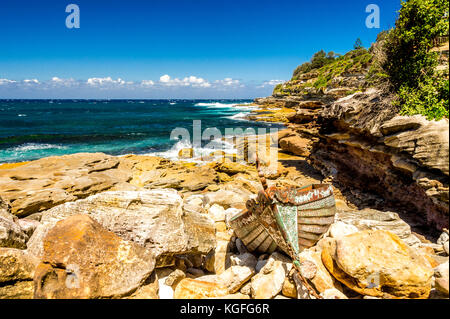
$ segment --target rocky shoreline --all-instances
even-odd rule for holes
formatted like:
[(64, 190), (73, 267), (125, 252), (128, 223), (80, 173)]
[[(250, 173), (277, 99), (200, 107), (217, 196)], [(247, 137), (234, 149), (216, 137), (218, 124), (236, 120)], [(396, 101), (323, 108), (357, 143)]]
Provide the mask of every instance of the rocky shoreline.
[[(245, 203), (262, 189), (254, 166), (233, 162), (225, 155), (221, 161), (202, 163), (174, 162), (163, 158), (133, 155), (118, 157), (97, 153), (45, 158), (27, 163), (0, 165), (0, 298), (197, 298), (260, 299), (313, 298), (296, 278), (291, 260), (280, 249), (268, 254), (248, 250), (230, 226), (229, 219), (246, 207)], [(372, 199), (356, 202), (346, 187), (334, 184), (337, 210), (335, 222), (317, 245), (302, 252), (299, 259), (307, 266), (302, 274), (323, 298), (448, 298), (448, 232), (443, 232), (437, 240), (412, 231), (410, 226), (393, 211), (378, 210), (371, 207)], [(315, 152), (301, 144), (307, 140), (291, 127), (278, 133), (280, 147), (278, 171), (265, 173), (268, 184), (279, 186), (319, 183), (326, 179), (308, 159)], [(237, 145), (252, 150), (251, 141), (240, 141)], [(378, 280), (374, 288), (366, 289), (368, 280)]]
[(350, 299), (395, 298), (449, 298), (449, 236), (448, 232), (449, 194), (449, 120), (429, 121), (421, 116), (401, 117), (390, 106), (390, 98), (380, 90), (366, 87), (363, 70), (355, 69), (332, 79), (328, 88), (320, 89), (304, 85), (318, 78), (314, 72), (301, 75), (299, 79), (288, 81), (275, 90), (273, 96), (254, 100), (260, 107), (248, 116), (248, 120), (284, 123), (287, 129), (264, 136), (266, 151), (277, 150), (277, 160), (262, 156), (262, 171), (268, 185), (280, 187), (327, 183), (332, 185), (337, 209), (333, 224), (313, 247), (303, 250), (299, 255), (301, 277), (315, 290), (315, 297), (299, 278), (291, 259), (279, 248), (269, 251), (255, 251), (245, 245), (229, 221), (246, 208), (246, 201), (255, 199), (262, 186), (254, 162), (258, 146), (256, 137), (236, 138), (237, 155), (217, 151), (202, 162), (189, 161), (195, 157), (193, 149), (180, 150), (178, 162), (155, 156), (128, 155), (117, 157), (99, 153), (85, 153), (45, 158), (30, 162), (0, 165), (0, 298), (113, 298), (176, 299), (195, 298), (254, 299), (309, 299), (313, 298)]

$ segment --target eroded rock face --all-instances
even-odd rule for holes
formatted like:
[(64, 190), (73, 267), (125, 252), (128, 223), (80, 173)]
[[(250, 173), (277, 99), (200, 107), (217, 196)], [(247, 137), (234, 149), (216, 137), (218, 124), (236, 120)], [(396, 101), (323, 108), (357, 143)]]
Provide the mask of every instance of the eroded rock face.
[(33, 296), (33, 280), (35, 268), (38, 262), (36, 259), (29, 255), (24, 251), (13, 248), (0, 248), (0, 299), (31, 299)]
[(390, 99), (374, 89), (370, 89), (365, 92), (351, 95), (341, 99), (324, 108), (319, 119), (321, 140), (314, 147), (311, 158), (316, 168), (320, 169), (325, 175), (329, 175), (342, 184), (383, 197), (391, 207), (412, 214), (416, 224), (427, 224), (441, 230), (448, 227), (449, 199), (448, 177), (449, 171), (449, 124), (447, 118), (440, 121), (428, 121), (422, 116), (397, 116), (397, 110), (390, 106)]
[(17, 223), (17, 218), (6, 212), (2, 212), (4, 213), (0, 213), (0, 247), (8, 247), (22, 249), (26, 249), (26, 243), (29, 238), (28, 236)]
[(78, 153), (80, 154), (67, 155), (40, 159), (15, 168), (0, 170), (0, 194), (11, 203), (11, 213), (20, 217), (43, 211), (63, 203), (68, 202), (110, 189), (116, 184), (127, 181), (131, 178), (130, 174), (117, 168), (119, 164), (119, 158), (100, 153)]
[(193, 212), (183, 213), (182, 207), (183, 202), (177, 191), (169, 189), (156, 190), (105, 192), (74, 202), (64, 204), (44, 212), (42, 216), (41, 222), (28, 242), (28, 250), (37, 257), (42, 256), (44, 247), (43, 243), (46, 235), (57, 222), (71, 216), (82, 214), (88, 215), (98, 222), (104, 227), (122, 238), (133, 242), (143, 247), (150, 248), (158, 259), (158, 266), (163, 266), (167, 256), (172, 256), (176, 254), (197, 253), (205, 254), (215, 247), (215, 234), (214, 225), (207, 215)]
[(152, 251), (136, 244), (122, 239), (118, 236), (102, 227), (98, 222), (86, 215), (75, 215), (59, 222), (48, 232), (44, 239), (44, 250), (41, 261), (36, 270), (34, 278), (35, 289), (34, 298), (107, 298), (122, 297), (135, 291), (152, 274), (155, 264), (155, 258)]
[(381, 230), (366, 230), (349, 235), (337, 240), (330, 239), (322, 252), (322, 261), (330, 273), (338, 280), (354, 291), (364, 295), (389, 298), (427, 298), (430, 292), (433, 272), (429, 262), (407, 245), (397, 236), (387, 231)]

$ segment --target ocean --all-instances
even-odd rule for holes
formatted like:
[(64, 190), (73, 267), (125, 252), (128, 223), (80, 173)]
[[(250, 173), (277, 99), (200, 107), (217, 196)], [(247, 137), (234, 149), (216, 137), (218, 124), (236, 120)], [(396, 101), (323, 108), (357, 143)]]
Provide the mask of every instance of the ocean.
[[(251, 100), (0, 100), (0, 163), (27, 161), (45, 157), (83, 152), (102, 152), (113, 155), (137, 154), (156, 155), (175, 159), (182, 148), (192, 147), (192, 144), (170, 138), (172, 130), (178, 127), (187, 129), (192, 134), (193, 120), (201, 120), (202, 131), (210, 126), (217, 128), (225, 136), (225, 128), (260, 129), (281, 128), (281, 124), (257, 122), (251, 122), (244, 119), (245, 115), (252, 111)], [(221, 141), (217, 141), (225, 151), (233, 146)]]

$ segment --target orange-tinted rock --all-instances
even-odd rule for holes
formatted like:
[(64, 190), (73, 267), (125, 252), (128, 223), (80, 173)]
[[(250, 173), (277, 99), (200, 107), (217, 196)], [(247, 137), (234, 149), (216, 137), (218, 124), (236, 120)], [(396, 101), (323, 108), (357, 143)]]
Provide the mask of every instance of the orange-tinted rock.
[(152, 252), (131, 242), (126, 241), (104, 228), (90, 217), (85, 215), (76, 215), (59, 222), (50, 230), (44, 240), (44, 252), (41, 262), (36, 270), (34, 278), (35, 289), (34, 298), (109, 298), (125, 296), (135, 291), (151, 274), (154, 268), (155, 260)]

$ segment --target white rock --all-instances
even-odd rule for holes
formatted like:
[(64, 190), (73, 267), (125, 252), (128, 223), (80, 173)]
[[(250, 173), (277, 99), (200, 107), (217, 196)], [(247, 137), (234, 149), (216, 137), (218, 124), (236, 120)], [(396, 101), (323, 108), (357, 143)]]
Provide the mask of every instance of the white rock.
[(159, 298), (162, 299), (173, 299), (174, 294), (174, 290), (169, 286), (165, 284), (165, 282), (167, 278), (167, 276), (162, 278), (161, 278), (158, 280), (159, 284)]
[(448, 261), (436, 267), (434, 275), (435, 279), (435, 288), (440, 292), (448, 296), (449, 294), (449, 263)]
[(274, 297), (279, 294), (282, 290), (283, 285), (285, 278), (289, 273), (292, 268), (292, 264), (290, 261), (290, 259), (279, 253), (275, 251), (270, 257), (266, 265), (262, 268), (260, 272), (252, 278), (251, 282), (252, 286), (251, 285), (252, 297), (255, 299), (270, 299)]
[(336, 239), (339, 239), (347, 235), (358, 232), (358, 228), (356, 226), (344, 223), (345, 222), (337, 221), (330, 226), (329, 232), (329, 236)]
[(229, 295), (236, 292), (253, 276), (255, 272), (253, 268), (248, 267), (244, 266), (233, 266), (227, 269), (223, 273), (218, 276), (218, 283), (219, 283), (227, 287)]
[(437, 239), (437, 244), (441, 244), (442, 245), (446, 243), (447, 242), (449, 242), (449, 234), (445, 232), (443, 232), (440, 236), (438, 240)]
[(216, 222), (221, 222), (225, 221), (225, 209), (221, 206), (217, 204), (213, 204), (209, 209), (208, 212), (211, 218)]

